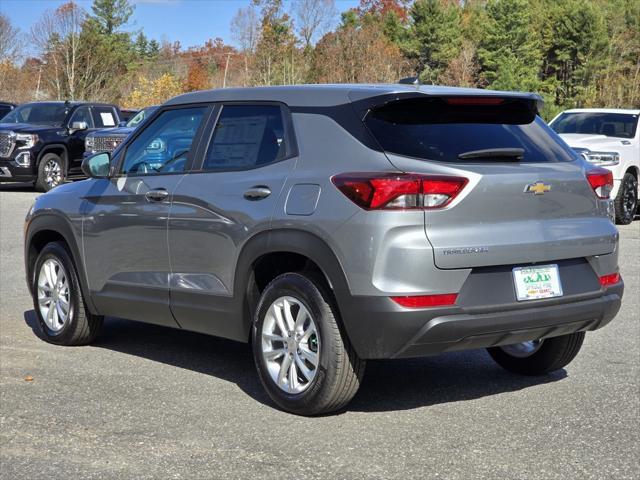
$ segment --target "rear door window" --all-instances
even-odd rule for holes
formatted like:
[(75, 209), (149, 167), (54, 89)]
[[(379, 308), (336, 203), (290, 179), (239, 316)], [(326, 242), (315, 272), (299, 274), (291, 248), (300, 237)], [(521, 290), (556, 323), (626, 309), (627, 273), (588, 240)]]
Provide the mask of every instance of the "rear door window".
[(512, 161), (498, 154), (462, 159), (458, 156), (480, 151), (518, 150), (521, 154), (517, 161), (526, 162), (554, 162), (575, 160), (575, 155), (539, 117), (526, 101), (514, 100), (496, 100), (495, 104), (474, 103), (471, 97), (466, 105), (464, 100), (451, 100), (450, 104), (445, 98), (413, 98), (395, 101), (373, 109), (365, 118), (366, 125), (384, 150), (395, 154), (438, 162), (467, 162)]
[(285, 157), (286, 153), (285, 131), (281, 108), (277, 105), (224, 105), (220, 114), (204, 160), (203, 170), (238, 170), (254, 168), (274, 162)]

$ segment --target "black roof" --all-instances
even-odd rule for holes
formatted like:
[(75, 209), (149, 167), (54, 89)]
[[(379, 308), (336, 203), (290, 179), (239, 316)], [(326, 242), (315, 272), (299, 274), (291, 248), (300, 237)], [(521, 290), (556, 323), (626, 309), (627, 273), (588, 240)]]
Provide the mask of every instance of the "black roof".
[(93, 106), (103, 106), (114, 107), (119, 108), (113, 104), (104, 103), (100, 102), (78, 101), (34, 101), (32, 102), (27, 102), (24, 104), (40, 104), (67, 105), (75, 107), (76, 106), (82, 106), (86, 105)]

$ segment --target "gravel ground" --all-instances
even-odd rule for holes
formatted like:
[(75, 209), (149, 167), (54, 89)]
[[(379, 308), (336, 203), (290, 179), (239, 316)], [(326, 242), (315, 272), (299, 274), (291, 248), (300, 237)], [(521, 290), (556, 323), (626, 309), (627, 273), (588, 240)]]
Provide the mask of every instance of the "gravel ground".
[(472, 479), (636, 479), (640, 477), (640, 220), (621, 228), (621, 269), (627, 288), (621, 313), (607, 328), (589, 334), (579, 357), (562, 372), (540, 378), (525, 378), (506, 373), (494, 365), (484, 350), (455, 353), (425, 359), (369, 362), (361, 391), (343, 414), (316, 418), (301, 418), (277, 411), (259, 385), (248, 346), (207, 336), (109, 318), (102, 336), (93, 346), (72, 348), (49, 345), (33, 334), (35, 318), (25, 285), (22, 248), (22, 220), (36, 194), (22, 187), (0, 186), (0, 479), (137, 479), (254, 478), (393, 479), (422, 478)]

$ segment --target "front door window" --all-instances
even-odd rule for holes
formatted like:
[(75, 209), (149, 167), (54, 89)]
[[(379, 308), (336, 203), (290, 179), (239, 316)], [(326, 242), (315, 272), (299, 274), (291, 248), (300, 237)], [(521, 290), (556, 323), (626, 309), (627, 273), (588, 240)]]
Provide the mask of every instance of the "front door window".
[(207, 107), (197, 107), (167, 110), (163, 112), (157, 117), (128, 146), (126, 150), (120, 173), (130, 175), (180, 172), (184, 171), (194, 138), (202, 122)]

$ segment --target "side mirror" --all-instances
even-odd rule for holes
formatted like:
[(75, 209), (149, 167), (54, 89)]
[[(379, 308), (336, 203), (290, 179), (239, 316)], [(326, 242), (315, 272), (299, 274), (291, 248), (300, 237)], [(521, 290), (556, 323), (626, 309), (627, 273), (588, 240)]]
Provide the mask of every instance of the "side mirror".
[(127, 125), (127, 121), (123, 121), (125, 120), (119, 122), (119, 127), (126, 127)]
[(78, 131), (82, 131), (88, 129), (88, 125), (86, 122), (80, 121), (76, 121), (78, 122), (72, 122), (70, 129), (71, 133)]
[(110, 154), (107, 152), (102, 152), (86, 158), (82, 161), (81, 168), (83, 173), (89, 178), (107, 178), (109, 174), (110, 160)]

